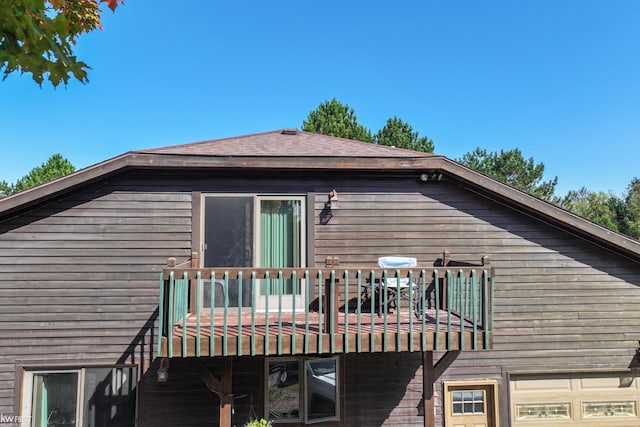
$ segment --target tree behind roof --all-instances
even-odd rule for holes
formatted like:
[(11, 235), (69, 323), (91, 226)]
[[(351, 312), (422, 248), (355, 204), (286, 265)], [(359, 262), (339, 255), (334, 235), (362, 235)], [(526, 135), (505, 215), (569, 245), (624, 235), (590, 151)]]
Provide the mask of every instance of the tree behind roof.
[(399, 118), (395, 116), (388, 119), (384, 127), (376, 133), (374, 140), (378, 145), (392, 146), (400, 148), (423, 152), (433, 152), (434, 148), (433, 141), (426, 137), (420, 137), (418, 133), (414, 131), (410, 125)]
[(359, 123), (353, 109), (347, 105), (340, 102), (333, 98), (332, 100), (321, 103), (317, 109), (311, 111), (305, 121), (303, 121), (302, 129), (306, 131), (331, 136), (344, 138), (367, 142), (373, 142), (371, 131)]
[(615, 231), (620, 231), (620, 222), (618, 216), (619, 199), (614, 195), (603, 192), (597, 192), (589, 191), (585, 186), (577, 190), (570, 191), (559, 201), (559, 206), (584, 218)]
[(69, 174), (75, 171), (75, 166), (68, 160), (59, 154), (54, 154), (43, 164), (32, 169), (28, 174), (17, 180), (15, 184), (10, 185), (5, 181), (0, 181), (0, 197), (13, 194), (58, 178)]
[(535, 163), (532, 157), (525, 159), (519, 149), (496, 152), (488, 152), (480, 147), (464, 155), (458, 162), (464, 165), (487, 175), (497, 180), (512, 186), (520, 190), (552, 203), (558, 201), (554, 194), (557, 183), (557, 176), (548, 181), (543, 181), (544, 169), (544, 163)]
[(640, 178), (634, 177), (628, 187), (624, 201), (624, 208), (621, 229), (623, 233), (640, 241)]

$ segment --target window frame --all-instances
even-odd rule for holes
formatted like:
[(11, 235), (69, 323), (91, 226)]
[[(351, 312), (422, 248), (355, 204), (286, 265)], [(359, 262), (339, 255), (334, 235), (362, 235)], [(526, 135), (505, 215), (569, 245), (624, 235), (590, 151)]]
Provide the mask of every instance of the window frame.
[(472, 381), (443, 381), (443, 387), (444, 413), (445, 423), (450, 422), (452, 417), (464, 416), (467, 415), (472, 416), (480, 414), (453, 414), (453, 391), (458, 391), (455, 389), (468, 389), (481, 388), (485, 389), (484, 400), (485, 413), (488, 418), (490, 427), (500, 427), (498, 391), (499, 392), (497, 380), (480, 380)]
[(96, 365), (70, 366), (39, 366), (35, 365), (29, 366), (22, 366), (21, 383), (20, 408), (20, 415), (22, 420), (28, 420), (28, 426), (33, 425), (32, 415), (33, 405), (33, 392), (34, 376), (44, 374), (77, 374), (76, 405), (76, 427), (81, 427), (84, 422), (84, 418), (86, 371), (93, 369), (111, 369), (112, 371), (118, 369), (123, 370), (127, 369), (135, 371), (135, 376), (130, 377), (129, 381), (134, 383), (135, 389), (133, 394), (134, 404), (132, 416), (133, 418), (132, 422), (137, 425), (139, 381), (139, 377), (140, 373), (138, 364), (119, 364), (115, 365)]
[(212, 197), (224, 197), (253, 198), (253, 220), (252, 229), (253, 237), (252, 246), (253, 266), (258, 266), (260, 257), (259, 248), (259, 232), (260, 202), (263, 200), (295, 200), (300, 201), (300, 212), (301, 216), (300, 231), (300, 267), (303, 268), (307, 266), (307, 228), (308, 214), (307, 210), (308, 196), (304, 194), (296, 193), (291, 194), (287, 193), (261, 193), (249, 192), (245, 193), (240, 192), (236, 193), (200, 193), (200, 213), (199, 248), (203, 256), (200, 257), (200, 267), (204, 267), (205, 257), (204, 255), (206, 242), (205, 240), (206, 206), (205, 199)]
[(61, 368), (57, 369), (33, 369), (35, 370), (25, 369), (23, 375), (23, 388), (21, 408), (21, 420), (29, 420), (29, 426), (33, 425), (33, 388), (34, 378), (36, 375), (57, 374), (77, 374), (76, 395), (76, 423), (76, 427), (81, 427), (84, 414), (83, 415), (84, 404), (83, 406), (84, 390), (84, 370), (81, 368), (70, 368), (68, 369)]
[[(328, 357), (266, 357), (264, 367), (264, 414), (265, 418), (269, 419), (274, 423), (282, 424), (293, 423), (313, 424), (325, 422), (340, 421), (341, 417), (341, 394), (340, 392), (342, 384), (341, 377), (342, 375), (340, 357), (336, 355)], [(292, 361), (297, 362), (298, 368), (298, 379), (300, 391), (299, 396), (299, 403), (301, 410), (298, 418), (284, 419), (271, 419), (270, 414), (269, 395), (268, 391), (269, 371), (269, 367), (271, 363), (286, 362)], [(307, 363), (331, 360), (335, 361), (335, 388), (336, 392), (335, 407), (336, 416), (326, 417), (310, 420), (308, 416), (308, 410), (307, 406), (309, 398), (308, 393), (307, 368)]]
[[(261, 201), (298, 201), (300, 206), (299, 255), (299, 265), (295, 268), (305, 268), (308, 264), (308, 227), (310, 222), (308, 209), (309, 201), (309, 195), (300, 193), (273, 193), (239, 192), (229, 193), (213, 192), (199, 193), (199, 213), (200, 217), (198, 234), (199, 242), (198, 246), (201, 253), (199, 260), (200, 267), (205, 267), (206, 251), (208, 244), (206, 240), (206, 225), (207, 217), (206, 210), (206, 198), (244, 198), (252, 200), (252, 209), (253, 221), (251, 225), (252, 243), (251, 241), (252, 267), (258, 267), (260, 263), (261, 232), (260, 225)], [(256, 288), (252, 289), (251, 306), (243, 306), (243, 310), (265, 311), (266, 307), (264, 302), (265, 298), (271, 298), (270, 306), (275, 307), (275, 297), (261, 295), (259, 289), (261, 284), (257, 283)], [(294, 310), (304, 310), (304, 294), (294, 294), (290, 297)], [(209, 309), (205, 305), (205, 287), (203, 286), (200, 299), (201, 309)], [(298, 279), (302, 290), (304, 290), (304, 279)], [(215, 311), (222, 312), (223, 307), (214, 307)], [(206, 284), (212, 287), (210, 292), (214, 292), (213, 284)]]

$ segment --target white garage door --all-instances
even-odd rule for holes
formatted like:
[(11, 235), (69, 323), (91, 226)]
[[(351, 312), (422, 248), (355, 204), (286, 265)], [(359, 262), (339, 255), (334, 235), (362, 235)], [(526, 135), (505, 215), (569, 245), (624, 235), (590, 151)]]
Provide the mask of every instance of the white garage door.
[(615, 427), (640, 426), (640, 417), (638, 413), (640, 397), (639, 378), (630, 373), (615, 373), (547, 375), (520, 375), (511, 377), (510, 385), (511, 419), (513, 427), (584, 426)]

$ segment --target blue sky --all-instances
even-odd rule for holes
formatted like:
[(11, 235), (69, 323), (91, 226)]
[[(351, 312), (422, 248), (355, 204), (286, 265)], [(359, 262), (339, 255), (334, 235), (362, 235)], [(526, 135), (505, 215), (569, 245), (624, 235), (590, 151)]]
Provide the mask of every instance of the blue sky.
[(491, 151), (520, 148), (525, 156), (546, 164), (546, 179), (558, 176), (558, 194), (582, 187), (621, 195), (633, 177), (640, 174), (640, 2), (633, 0), (448, 1), (293, 1), (174, 1), (128, 0), (114, 13), (104, 12), (104, 30), (84, 36), (77, 45), (77, 55), (92, 67), (87, 86), (72, 81), (66, 88), (38, 87), (29, 76), (13, 75), (0, 84), (0, 178), (12, 182), (57, 152), (82, 168), (130, 150), (205, 140), (300, 126), (310, 111), (326, 100), (334, 97), (354, 108), (360, 122), (375, 132), (394, 114), (434, 141), (437, 153), (456, 159), (479, 146)]

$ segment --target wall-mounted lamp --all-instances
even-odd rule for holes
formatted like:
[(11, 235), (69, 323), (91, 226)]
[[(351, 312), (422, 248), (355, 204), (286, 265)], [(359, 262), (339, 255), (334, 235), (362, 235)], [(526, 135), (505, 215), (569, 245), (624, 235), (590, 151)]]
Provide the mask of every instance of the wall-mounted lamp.
[(162, 383), (163, 383), (167, 382), (168, 378), (169, 360), (168, 358), (161, 358), (160, 361), (160, 365), (157, 372), (157, 382)]
[(328, 196), (328, 200), (325, 206), (329, 209), (334, 210), (338, 209), (338, 203), (339, 199), (337, 191), (333, 189), (329, 192)]
[(442, 178), (442, 173), (433, 171), (429, 171), (431, 172), (427, 172), (420, 174), (419, 179), (423, 182), (427, 182), (431, 181), (432, 182), (437, 182), (441, 180)]

